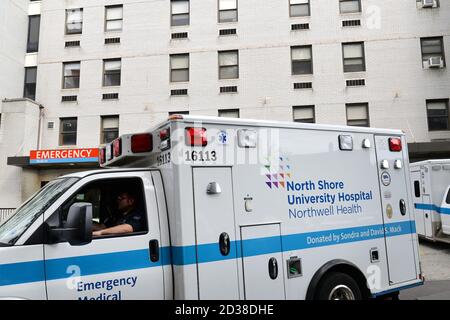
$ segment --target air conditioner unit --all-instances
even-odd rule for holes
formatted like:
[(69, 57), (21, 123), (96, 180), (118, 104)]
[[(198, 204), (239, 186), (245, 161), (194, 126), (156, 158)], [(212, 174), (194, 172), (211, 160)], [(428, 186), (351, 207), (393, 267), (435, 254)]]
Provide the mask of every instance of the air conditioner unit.
[(422, 0), (422, 8), (431, 8), (436, 6), (436, 1), (434, 0)]
[(441, 56), (437, 56), (435, 57), (430, 57), (428, 60), (428, 64), (429, 68), (442, 68), (443, 66), (443, 60)]

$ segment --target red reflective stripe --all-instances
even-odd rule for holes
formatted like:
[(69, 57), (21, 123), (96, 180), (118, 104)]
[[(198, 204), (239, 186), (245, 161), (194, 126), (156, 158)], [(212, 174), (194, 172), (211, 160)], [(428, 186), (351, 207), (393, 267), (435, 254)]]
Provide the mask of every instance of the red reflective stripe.
[(402, 150), (402, 143), (400, 138), (389, 138), (389, 147), (390, 151), (398, 152)]

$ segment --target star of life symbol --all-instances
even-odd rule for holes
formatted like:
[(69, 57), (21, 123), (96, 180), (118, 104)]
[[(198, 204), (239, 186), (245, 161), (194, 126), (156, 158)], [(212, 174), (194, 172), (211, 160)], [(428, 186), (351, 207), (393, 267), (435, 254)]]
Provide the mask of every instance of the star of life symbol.
[(223, 144), (227, 144), (228, 142), (228, 137), (226, 132), (224, 131), (220, 131), (218, 135), (218, 138), (219, 142)]

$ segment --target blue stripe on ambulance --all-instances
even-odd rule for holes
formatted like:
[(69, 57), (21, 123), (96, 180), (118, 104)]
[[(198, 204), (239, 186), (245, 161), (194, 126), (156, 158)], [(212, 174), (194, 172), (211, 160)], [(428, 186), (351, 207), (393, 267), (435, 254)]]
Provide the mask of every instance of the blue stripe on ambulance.
[(436, 211), (437, 213), (450, 215), (450, 208), (446, 208), (440, 207), (432, 204), (428, 204), (416, 203), (414, 205), (416, 209), (427, 210)]
[[(46, 275), (42, 272), (45, 261), (34, 261), (0, 265), (0, 286), (2, 286), (51, 280), (63, 279), (72, 276), (66, 272), (69, 266), (76, 266), (80, 268), (82, 276), (125, 271), (172, 264), (180, 266), (193, 264), (200, 263), (204, 263), (239, 258), (243, 255), (241, 251), (242, 245), (241, 241), (232, 241), (230, 247), (230, 254), (222, 257), (217, 243), (199, 245), (197, 250), (195, 245), (179, 247), (161, 247), (161, 259), (155, 263), (150, 261), (148, 248), (144, 249), (56, 259), (45, 260)], [(374, 225), (370, 226), (330, 230), (317, 232), (286, 235), (281, 237), (282, 248), (278, 237), (268, 237), (244, 240), (245, 256), (254, 256), (284, 251), (288, 251), (341, 244), (375, 239), (384, 237), (383, 225)], [(386, 224), (386, 236), (390, 237), (415, 233), (415, 221), (407, 221), (398, 223)], [(344, 233), (349, 234), (353, 232), (360, 234), (364, 231), (368, 236), (350, 237), (340, 241), (335, 240), (323, 243), (308, 243), (308, 237), (318, 237)]]

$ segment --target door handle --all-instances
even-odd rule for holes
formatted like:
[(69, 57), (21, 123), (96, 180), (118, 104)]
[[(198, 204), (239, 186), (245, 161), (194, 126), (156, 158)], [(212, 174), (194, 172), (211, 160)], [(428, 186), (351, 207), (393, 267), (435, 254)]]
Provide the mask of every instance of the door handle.
[(220, 251), (223, 256), (227, 256), (229, 254), (230, 250), (230, 238), (228, 234), (224, 232), (220, 235), (219, 240), (219, 245)]
[(156, 262), (159, 261), (160, 252), (159, 248), (159, 244), (158, 240), (154, 239), (152, 241), (151, 239), (149, 245), (150, 255), (150, 259), (152, 262)]
[(278, 263), (276, 258), (272, 257), (273, 258), (269, 259), (268, 266), (269, 271), (269, 275), (272, 280), (274, 280), (277, 278), (278, 274)]

